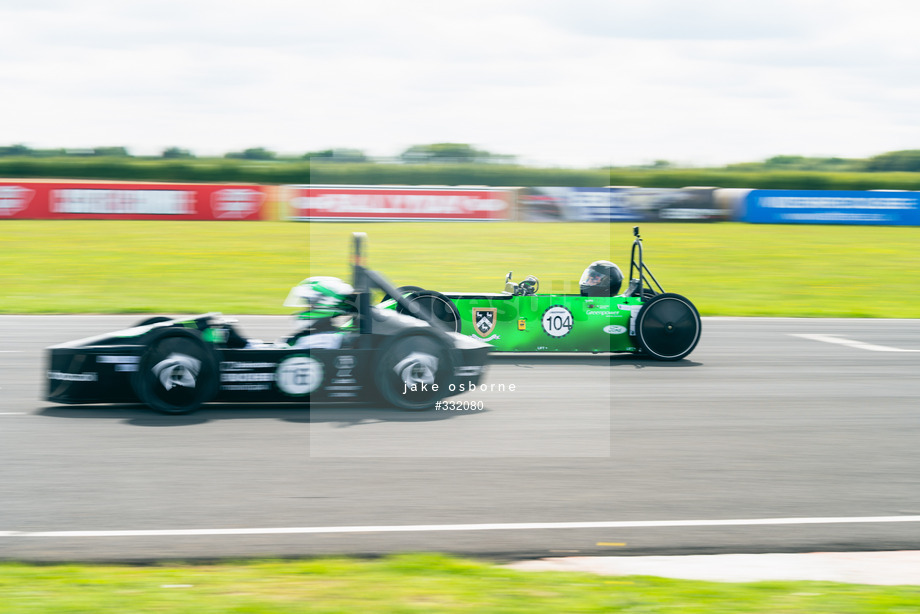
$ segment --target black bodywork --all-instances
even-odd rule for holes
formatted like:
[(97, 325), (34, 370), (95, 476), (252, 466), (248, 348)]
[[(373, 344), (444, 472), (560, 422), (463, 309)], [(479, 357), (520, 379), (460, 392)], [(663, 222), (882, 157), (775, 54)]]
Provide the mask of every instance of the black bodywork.
[[(356, 233), (354, 240), (353, 273), (354, 294), (349, 322), (336, 331), (336, 347), (304, 349), (282, 343), (267, 344), (242, 338), (232, 322), (215, 313), (179, 318), (152, 318), (132, 328), (48, 347), (47, 400), (61, 404), (142, 402), (166, 413), (186, 413), (209, 401), (266, 403), (291, 402), (377, 401), (409, 410), (428, 409), (445, 397), (456, 395), (479, 383), (484, 374), (491, 345), (434, 327), (429, 317), (400, 296), (382, 275), (363, 266), (364, 234)], [(371, 292), (376, 289), (397, 298), (414, 317), (371, 306)]]

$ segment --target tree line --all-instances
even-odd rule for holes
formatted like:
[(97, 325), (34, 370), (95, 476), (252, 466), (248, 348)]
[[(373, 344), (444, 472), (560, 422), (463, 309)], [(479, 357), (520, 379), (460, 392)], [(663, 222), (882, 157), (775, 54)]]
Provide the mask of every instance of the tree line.
[[(282, 155), (260, 146), (226, 153), (215, 158), (229, 160), (291, 162), (312, 161), (347, 164), (351, 163), (370, 164), (378, 163), (427, 164), (492, 164), (517, 165), (517, 156), (490, 152), (462, 143), (434, 143), (411, 146), (393, 158), (384, 160), (375, 159), (358, 149), (340, 148), (312, 151), (299, 155)], [(760, 161), (729, 164), (721, 168), (727, 171), (760, 172), (786, 171), (859, 173), (864, 172), (920, 172), (920, 149), (887, 152), (867, 158), (811, 157), (796, 155), (779, 155)], [(199, 159), (191, 150), (178, 147), (167, 147), (157, 156), (133, 156), (125, 146), (112, 146), (77, 149), (35, 149), (22, 144), (0, 146), (0, 158), (105, 158), (151, 160), (190, 160)], [(685, 168), (665, 160), (657, 160), (649, 164), (623, 168), (658, 170), (678, 170)], [(200, 159), (215, 159), (211, 156)]]
[(719, 168), (681, 168), (662, 160), (643, 166), (578, 169), (529, 167), (517, 163), (513, 156), (496, 155), (461, 144), (413, 145), (395, 159), (375, 160), (355, 150), (328, 150), (296, 156), (280, 156), (260, 147), (213, 157), (197, 157), (190, 151), (169, 147), (159, 156), (132, 156), (125, 147), (102, 147), (84, 150), (36, 150), (20, 145), (0, 147), (0, 177), (24, 179), (84, 179), (130, 181), (283, 184), (363, 184), (531, 186), (559, 186), (582, 187), (627, 186), (670, 188), (705, 186), (731, 188), (846, 190), (920, 190), (920, 150), (891, 152), (863, 160), (793, 156), (777, 156), (761, 162), (734, 164)]
[[(0, 146), (0, 158), (18, 157), (33, 158), (67, 157), (76, 158), (137, 158), (146, 159), (185, 160), (199, 158), (191, 150), (178, 147), (167, 147), (157, 156), (133, 156), (125, 146), (115, 146), (75, 149), (35, 149), (22, 144)], [(463, 143), (436, 143), (410, 146), (394, 159), (402, 163), (515, 163), (516, 156), (492, 153)], [(340, 148), (311, 151), (301, 155), (283, 155), (262, 147), (253, 147), (238, 151), (228, 152), (217, 158), (237, 160), (289, 162), (311, 160), (344, 163), (371, 163), (375, 161), (362, 150), (350, 148)]]

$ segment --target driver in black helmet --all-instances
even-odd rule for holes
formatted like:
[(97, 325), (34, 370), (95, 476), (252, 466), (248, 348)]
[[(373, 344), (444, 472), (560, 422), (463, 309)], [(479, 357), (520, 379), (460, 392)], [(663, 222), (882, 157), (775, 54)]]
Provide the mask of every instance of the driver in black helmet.
[(617, 265), (608, 261), (601, 260), (594, 262), (586, 268), (580, 280), (580, 290), (582, 296), (595, 297), (606, 297), (615, 296), (619, 293), (624, 277)]

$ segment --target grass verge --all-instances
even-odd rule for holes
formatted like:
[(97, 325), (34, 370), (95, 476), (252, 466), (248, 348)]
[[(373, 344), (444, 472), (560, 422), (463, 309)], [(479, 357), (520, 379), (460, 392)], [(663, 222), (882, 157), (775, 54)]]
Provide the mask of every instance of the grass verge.
[[(350, 278), (348, 259), (351, 231), (369, 233), (369, 263), (399, 285), (410, 284), (445, 291), (501, 291), (506, 271), (513, 270), (518, 280), (531, 273), (541, 279), (542, 291), (572, 290), (585, 266), (596, 259), (611, 259), (627, 272), (631, 237), (631, 224), (517, 223), (348, 223), (110, 221), (5, 221), (0, 226), (0, 313), (190, 313), (212, 311), (237, 314), (281, 314), (289, 312), (281, 304), (289, 288), (312, 273)], [(647, 263), (666, 290), (683, 294), (693, 301), (703, 315), (920, 318), (920, 285), (913, 283), (920, 271), (920, 227), (792, 226), (664, 223), (643, 225)]]
[(0, 613), (136, 612), (208, 613), (375, 612), (481, 612), (504, 613), (558, 612), (691, 613), (851, 613), (914, 612), (920, 608), (920, 588), (870, 586), (815, 582), (769, 582), (729, 584), (641, 577), (609, 577), (567, 572), (521, 572), (499, 568), (483, 563), (432, 554), (412, 554), (369, 561), (337, 558), (302, 561), (271, 561), (217, 565), (97, 566), (0, 564)]

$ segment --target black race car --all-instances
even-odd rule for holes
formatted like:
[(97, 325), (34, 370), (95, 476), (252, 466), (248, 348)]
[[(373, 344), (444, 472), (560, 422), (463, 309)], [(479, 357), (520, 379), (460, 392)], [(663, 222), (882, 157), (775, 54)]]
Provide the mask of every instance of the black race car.
[[(349, 314), (334, 329), (331, 343), (305, 349), (285, 340), (269, 344), (243, 338), (231, 321), (216, 313), (180, 318), (154, 317), (128, 329), (47, 348), (47, 400), (66, 404), (142, 402), (164, 413), (189, 413), (208, 401), (253, 402), (381, 401), (406, 410), (428, 409), (441, 399), (472, 389), (483, 377), (491, 345), (462, 335), (443, 331), (408, 301), (380, 274), (363, 266), (364, 233), (354, 234), (353, 276), (354, 293)], [(375, 288), (396, 298), (413, 317), (371, 305), (371, 293)]]

